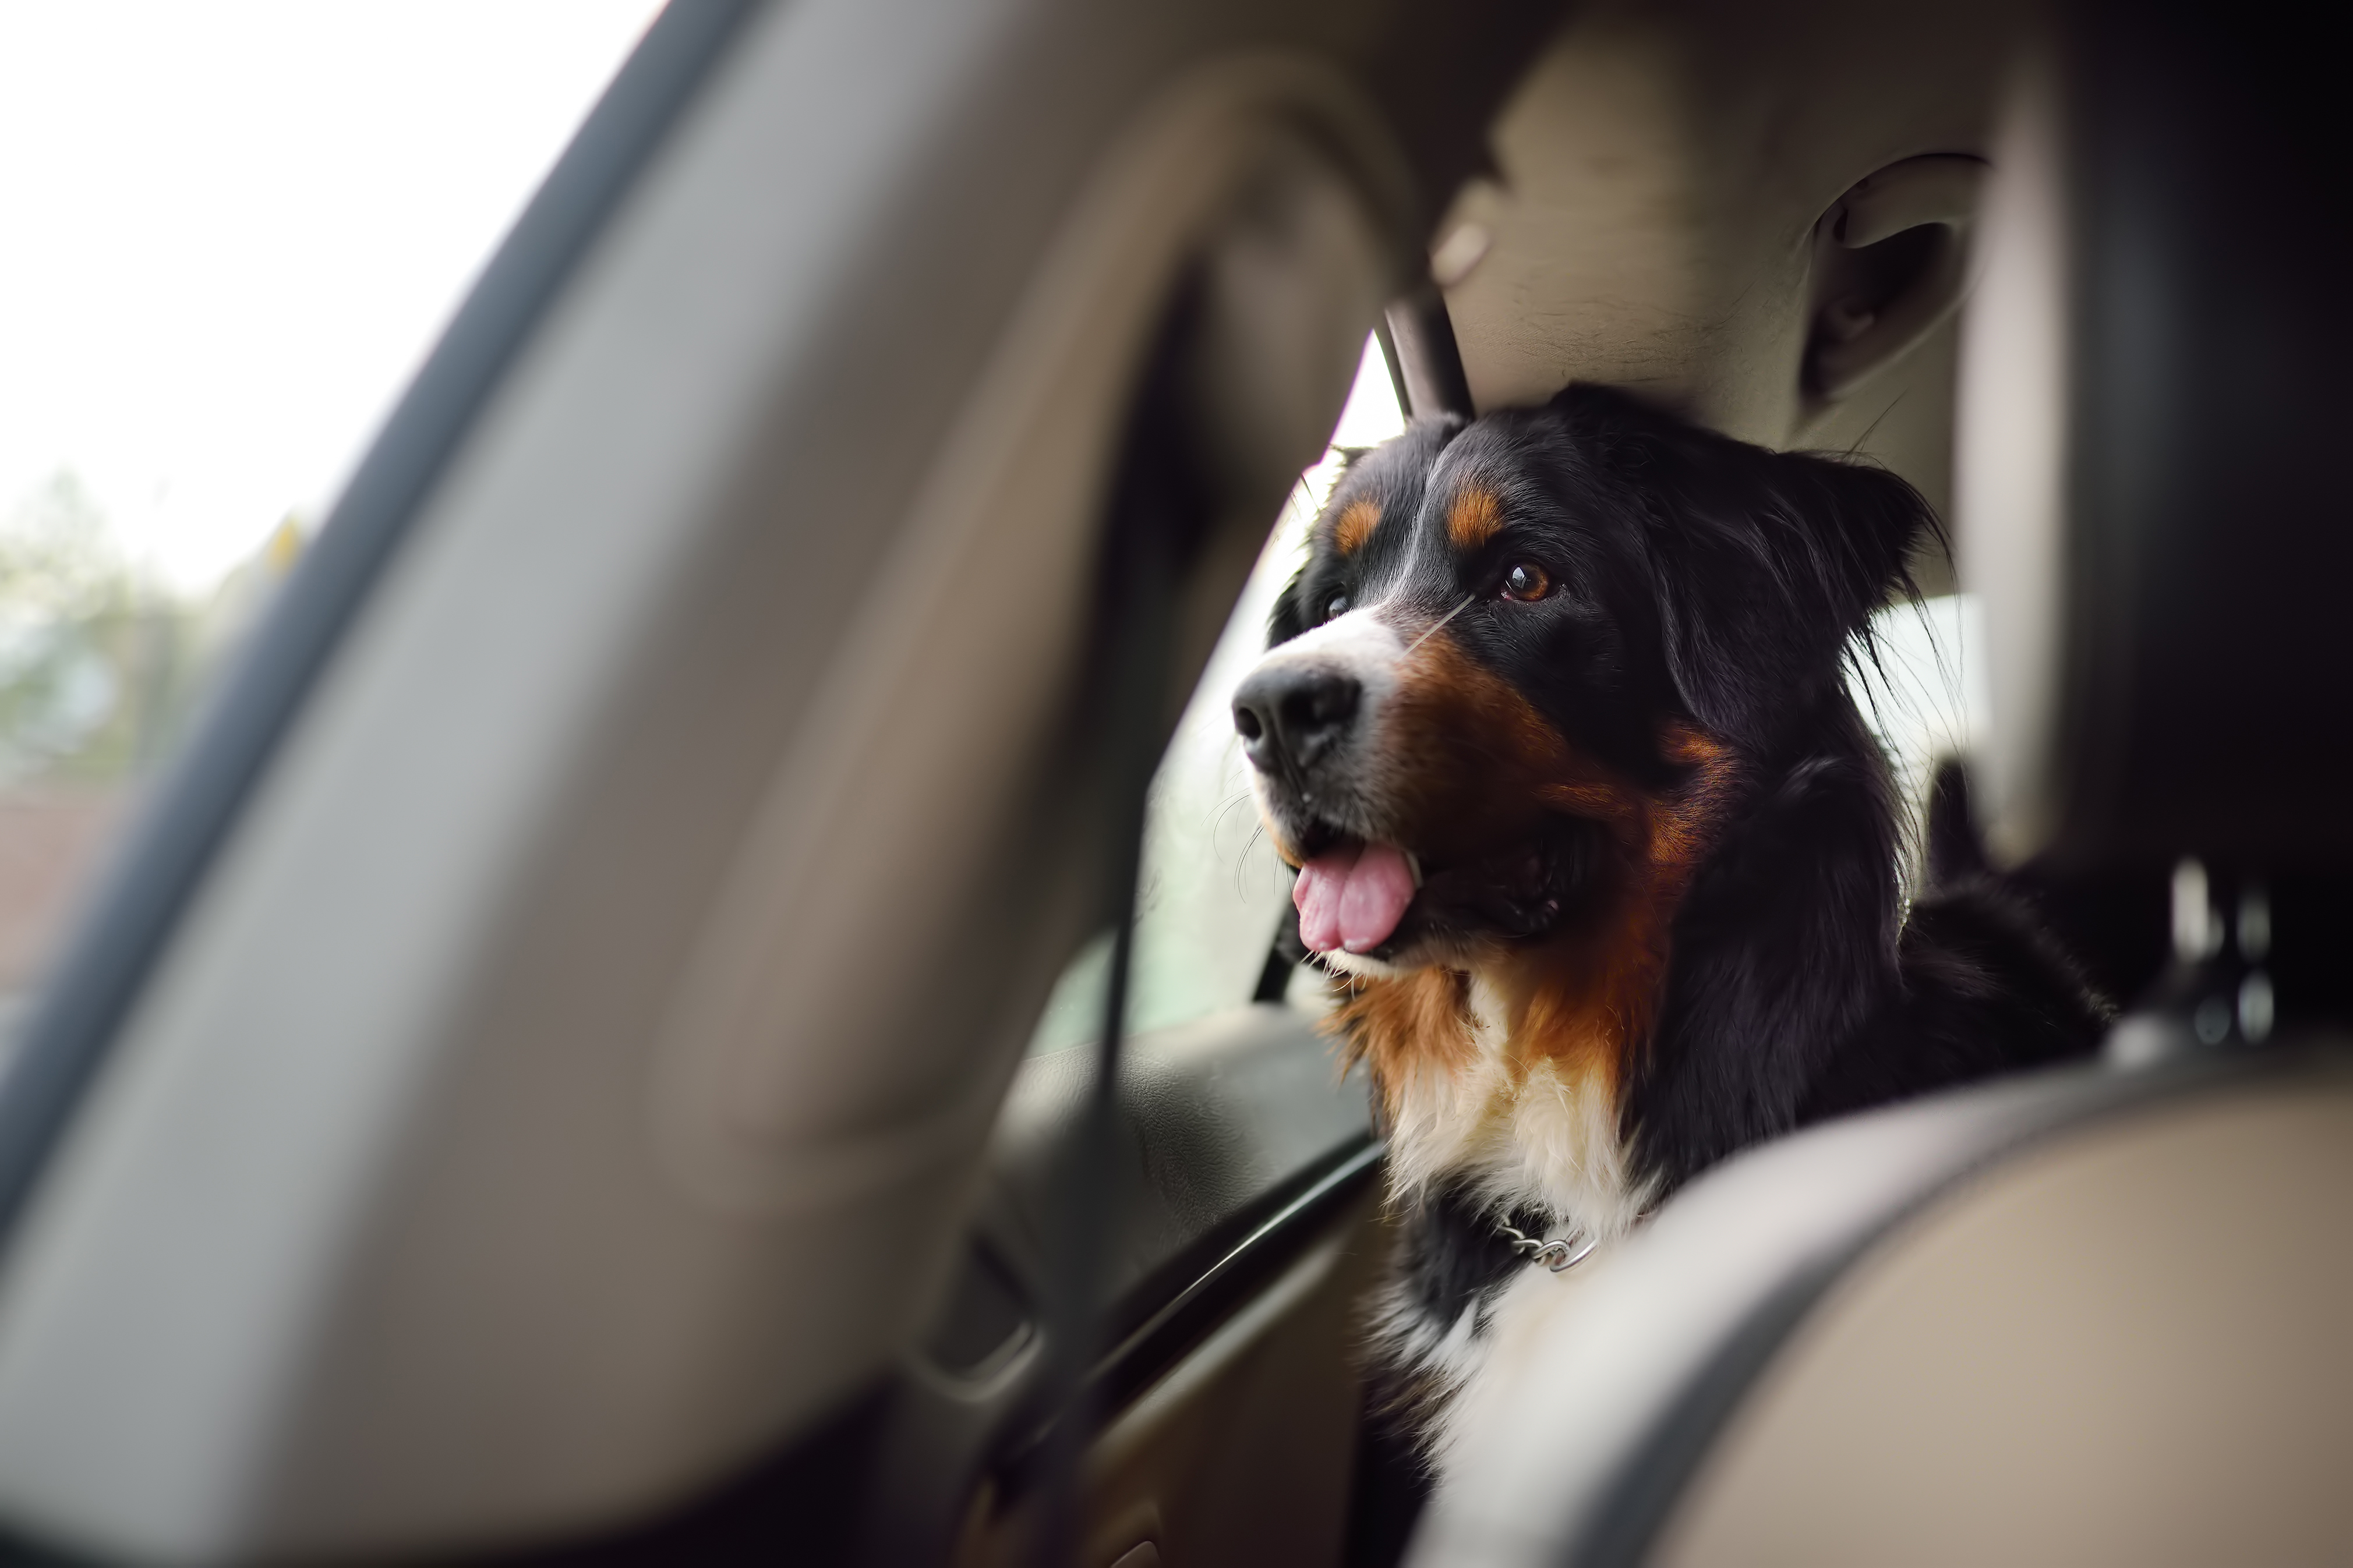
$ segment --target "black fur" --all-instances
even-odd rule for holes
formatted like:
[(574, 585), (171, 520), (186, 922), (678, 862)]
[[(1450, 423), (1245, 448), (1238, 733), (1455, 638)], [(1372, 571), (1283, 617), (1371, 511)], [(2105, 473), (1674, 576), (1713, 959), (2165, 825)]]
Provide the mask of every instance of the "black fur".
[[(1664, 1194), (1738, 1149), (1813, 1121), (2093, 1048), (2107, 1011), (2026, 914), (1979, 875), (1966, 845), (1939, 844), (1939, 868), (1953, 879), (1905, 912), (1899, 868), (1904, 847), (1886, 762), (1848, 691), (1842, 661), (1891, 597), (1916, 595), (1905, 564), (1914, 548), (1943, 540), (1932, 510), (1903, 479), (1862, 463), (1763, 449), (1705, 431), (1622, 395), (1580, 384), (1542, 408), (1423, 423), (1356, 461), (1336, 489), (1313, 557), (1280, 599), (1270, 632), (1278, 646), (1356, 604), (1407, 605), (1429, 621), (1471, 601), (1444, 630), (1466, 657), (1508, 683), (1578, 749), (1645, 790), (1672, 791), (1683, 773), (1659, 741), (1668, 721), (1694, 721), (1738, 757), (1741, 784), (1673, 917), (1671, 961), (1654, 1030), (1632, 1050), (1620, 1112), (1639, 1171)], [(1517, 1266), (1486, 1216), (1443, 1192), (1408, 1218), (1405, 1282), (1435, 1321), (1451, 1320)], [(1492, 548), (1470, 554), (1443, 547), (1446, 506), (1472, 484), (1499, 497), (1508, 528)], [(1380, 505), (1385, 524), (1350, 555), (1331, 546), (1331, 520), (1366, 498)], [(1521, 561), (1538, 563), (1557, 585), (1541, 603), (1504, 602), (1494, 580)], [(1314, 852), (1315, 822), (1283, 822), (1291, 841)]]
[(1485, 1204), (1456, 1186), (1441, 1186), (1419, 1207), (1419, 1223), (1403, 1240), (1403, 1258), (1413, 1286), (1417, 1308), (1435, 1321), (1452, 1322), (1496, 1280), (1522, 1259), (1498, 1228)]
[[(1498, 1227), (1491, 1203), (1459, 1184), (1442, 1184), (1416, 1205), (1398, 1228), (1397, 1251), (1390, 1263), (1393, 1276), (1402, 1285), (1412, 1310), (1430, 1324), (1447, 1325), (1484, 1306), (1502, 1284), (1527, 1261)], [(1413, 1447), (1422, 1417), (1449, 1390), (1421, 1378), (1412, 1366), (1378, 1363), (1366, 1368), (1366, 1406), (1373, 1426)], [(1543, 1231), (1548, 1216), (1518, 1215), (1505, 1216), (1526, 1235)]]

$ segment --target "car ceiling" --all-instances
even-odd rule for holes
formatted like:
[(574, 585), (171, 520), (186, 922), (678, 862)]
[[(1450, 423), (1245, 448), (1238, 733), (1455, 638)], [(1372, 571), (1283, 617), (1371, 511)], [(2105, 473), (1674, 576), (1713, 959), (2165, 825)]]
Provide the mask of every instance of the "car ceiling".
[[(1493, 173), (1464, 186), (1437, 232), (1437, 247), (1468, 224), (1489, 237), (1483, 254), (1445, 293), (1471, 387), (1480, 409), (1541, 401), (1574, 378), (1609, 382), (1638, 389), (1740, 437), (1782, 447), (1860, 450), (1915, 483), (1942, 514), (1949, 514), (1955, 323), (1949, 319), (1915, 349), (1837, 401), (1810, 400), (1800, 390), (1816, 223), (1857, 181), (1903, 159), (1938, 153), (1980, 155), (2024, 16), (2021, 5), (1751, 5), (1730, 0), (1607, 1), (1579, 9), (1524, 80), (1493, 132)], [(1940, 561), (1920, 563), (1925, 591), (1950, 591), (1949, 568)]]

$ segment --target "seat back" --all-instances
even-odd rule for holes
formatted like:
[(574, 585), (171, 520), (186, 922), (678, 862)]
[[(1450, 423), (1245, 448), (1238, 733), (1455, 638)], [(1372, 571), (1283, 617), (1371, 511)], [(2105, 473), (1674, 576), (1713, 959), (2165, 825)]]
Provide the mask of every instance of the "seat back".
[(2305, 1073), (2232, 1083), (2071, 1130), (1967, 1182), (1907, 1223), (1838, 1279), (1723, 1429), (1649, 1556), (1654, 1564), (2324, 1562), (2353, 1558), (2353, 1503), (2342, 1488), (2343, 1456), (2353, 1451), (2353, 1355), (2341, 1329), (2353, 1316), (2353, 1233), (2341, 1221), (2353, 1182), (2353, 1081), (2340, 1061)]

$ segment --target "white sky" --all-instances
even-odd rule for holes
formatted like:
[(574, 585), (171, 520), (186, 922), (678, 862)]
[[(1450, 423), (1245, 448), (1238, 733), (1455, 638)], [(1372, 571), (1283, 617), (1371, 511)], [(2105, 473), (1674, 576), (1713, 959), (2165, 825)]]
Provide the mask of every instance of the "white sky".
[(60, 468), (80, 475), (131, 551), (189, 591), (209, 587), (292, 510), (314, 525), (470, 283), (660, 5), (637, 0), (0, 0), (0, 523)]

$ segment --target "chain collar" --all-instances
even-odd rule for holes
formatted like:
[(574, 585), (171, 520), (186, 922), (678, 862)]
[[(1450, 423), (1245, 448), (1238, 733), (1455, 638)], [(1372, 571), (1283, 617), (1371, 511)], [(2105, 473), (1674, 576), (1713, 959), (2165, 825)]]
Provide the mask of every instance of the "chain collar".
[(1529, 1236), (1501, 1218), (1495, 1222), (1497, 1229), (1509, 1242), (1513, 1248), (1529, 1261), (1544, 1263), (1550, 1272), (1557, 1274), (1571, 1268), (1589, 1256), (1599, 1245), (1599, 1237), (1582, 1237), (1547, 1240)]

